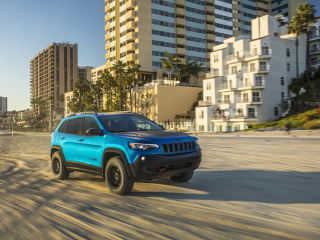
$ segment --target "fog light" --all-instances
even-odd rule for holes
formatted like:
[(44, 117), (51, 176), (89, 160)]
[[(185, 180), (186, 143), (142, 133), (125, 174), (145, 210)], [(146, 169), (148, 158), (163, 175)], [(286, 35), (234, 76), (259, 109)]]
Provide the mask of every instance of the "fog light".
[(145, 159), (145, 157), (141, 157), (141, 160), (144, 161)]

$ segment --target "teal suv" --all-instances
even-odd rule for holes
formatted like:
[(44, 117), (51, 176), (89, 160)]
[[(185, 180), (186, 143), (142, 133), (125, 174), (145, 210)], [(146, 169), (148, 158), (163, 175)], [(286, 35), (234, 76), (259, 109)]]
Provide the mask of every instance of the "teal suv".
[(199, 167), (201, 160), (201, 149), (196, 138), (184, 133), (178, 133), (166, 131), (163, 127), (143, 116), (129, 112), (99, 113), (81, 113), (70, 115), (62, 121), (52, 135), (51, 144), (51, 163), (53, 175), (59, 179), (67, 179), (71, 171), (78, 171), (98, 174), (104, 177), (111, 192), (122, 195), (131, 192), (135, 180), (144, 179), (148, 180), (165, 177), (169, 177), (172, 181), (187, 182), (192, 178), (194, 170)]

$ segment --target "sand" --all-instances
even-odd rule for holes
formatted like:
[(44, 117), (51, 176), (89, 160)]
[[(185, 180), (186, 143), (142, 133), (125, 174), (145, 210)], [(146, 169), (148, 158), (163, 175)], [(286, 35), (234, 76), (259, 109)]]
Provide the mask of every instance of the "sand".
[(198, 135), (203, 151), (203, 160), (200, 167), (189, 183), (173, 183), (166, 179), (136, 182), (131, 195), (119, 196), (110, 193), (103, 179), (97, 176), (81, 173), (71, 173), (70, 179), (63, 181), (53, 179), (50, 170), (50, 136), (46, 134), (15, 134), (13, 138), (9, 133), (0, 132), (0, 239), (320, 239), (320, 131), (294, 131), (288, 136), (279, 131), (267, 131), (263, 132), (246, 132), (226, 134), (204, 134)]

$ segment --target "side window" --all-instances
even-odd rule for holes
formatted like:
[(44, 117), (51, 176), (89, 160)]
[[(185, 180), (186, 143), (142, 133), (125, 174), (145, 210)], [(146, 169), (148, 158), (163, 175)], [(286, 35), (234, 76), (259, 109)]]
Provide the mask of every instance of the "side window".
[(83, 118), (73, 118), (75, 119), (71, 119), (69, 123), (67, 128), (66, 133), (71, 134), (76, 134), (76, 136), (79, 132), (79, 128), (82, 122)]
[(90, 117), (86, 117), (83, 124), (82, 128), (81, 135), (87, 135), (86, 132), (87, 130), (91, 128), (95, 128), (100, 129), (100, 127), (96, 120), (94, 118)]
[(58, 132), (63, 133), (65, 133), (67, 128), (67, 126), (69, 122), (69, 120), (65, 121), (64, 121), (60, 127), (58, 131)]

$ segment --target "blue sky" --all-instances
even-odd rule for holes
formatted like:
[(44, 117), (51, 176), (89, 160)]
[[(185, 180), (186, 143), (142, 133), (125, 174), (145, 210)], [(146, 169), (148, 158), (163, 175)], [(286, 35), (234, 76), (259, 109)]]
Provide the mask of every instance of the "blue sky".
[[(40, 51), (46, 47), (52, 42), (63, 42), (78, 43), (79, 66), (90, 66), (97, 67), (105, 64), (104, 35), (104, 0), (7, 0), (0, 0), (0, 96), (8, 97), (8, 110), (22, 110), (30, 107), (30, 68), (29, 61)], [(317, 15), (320, 15), (320, 0), (309, 0), (312, 4), (316, 5)]]

